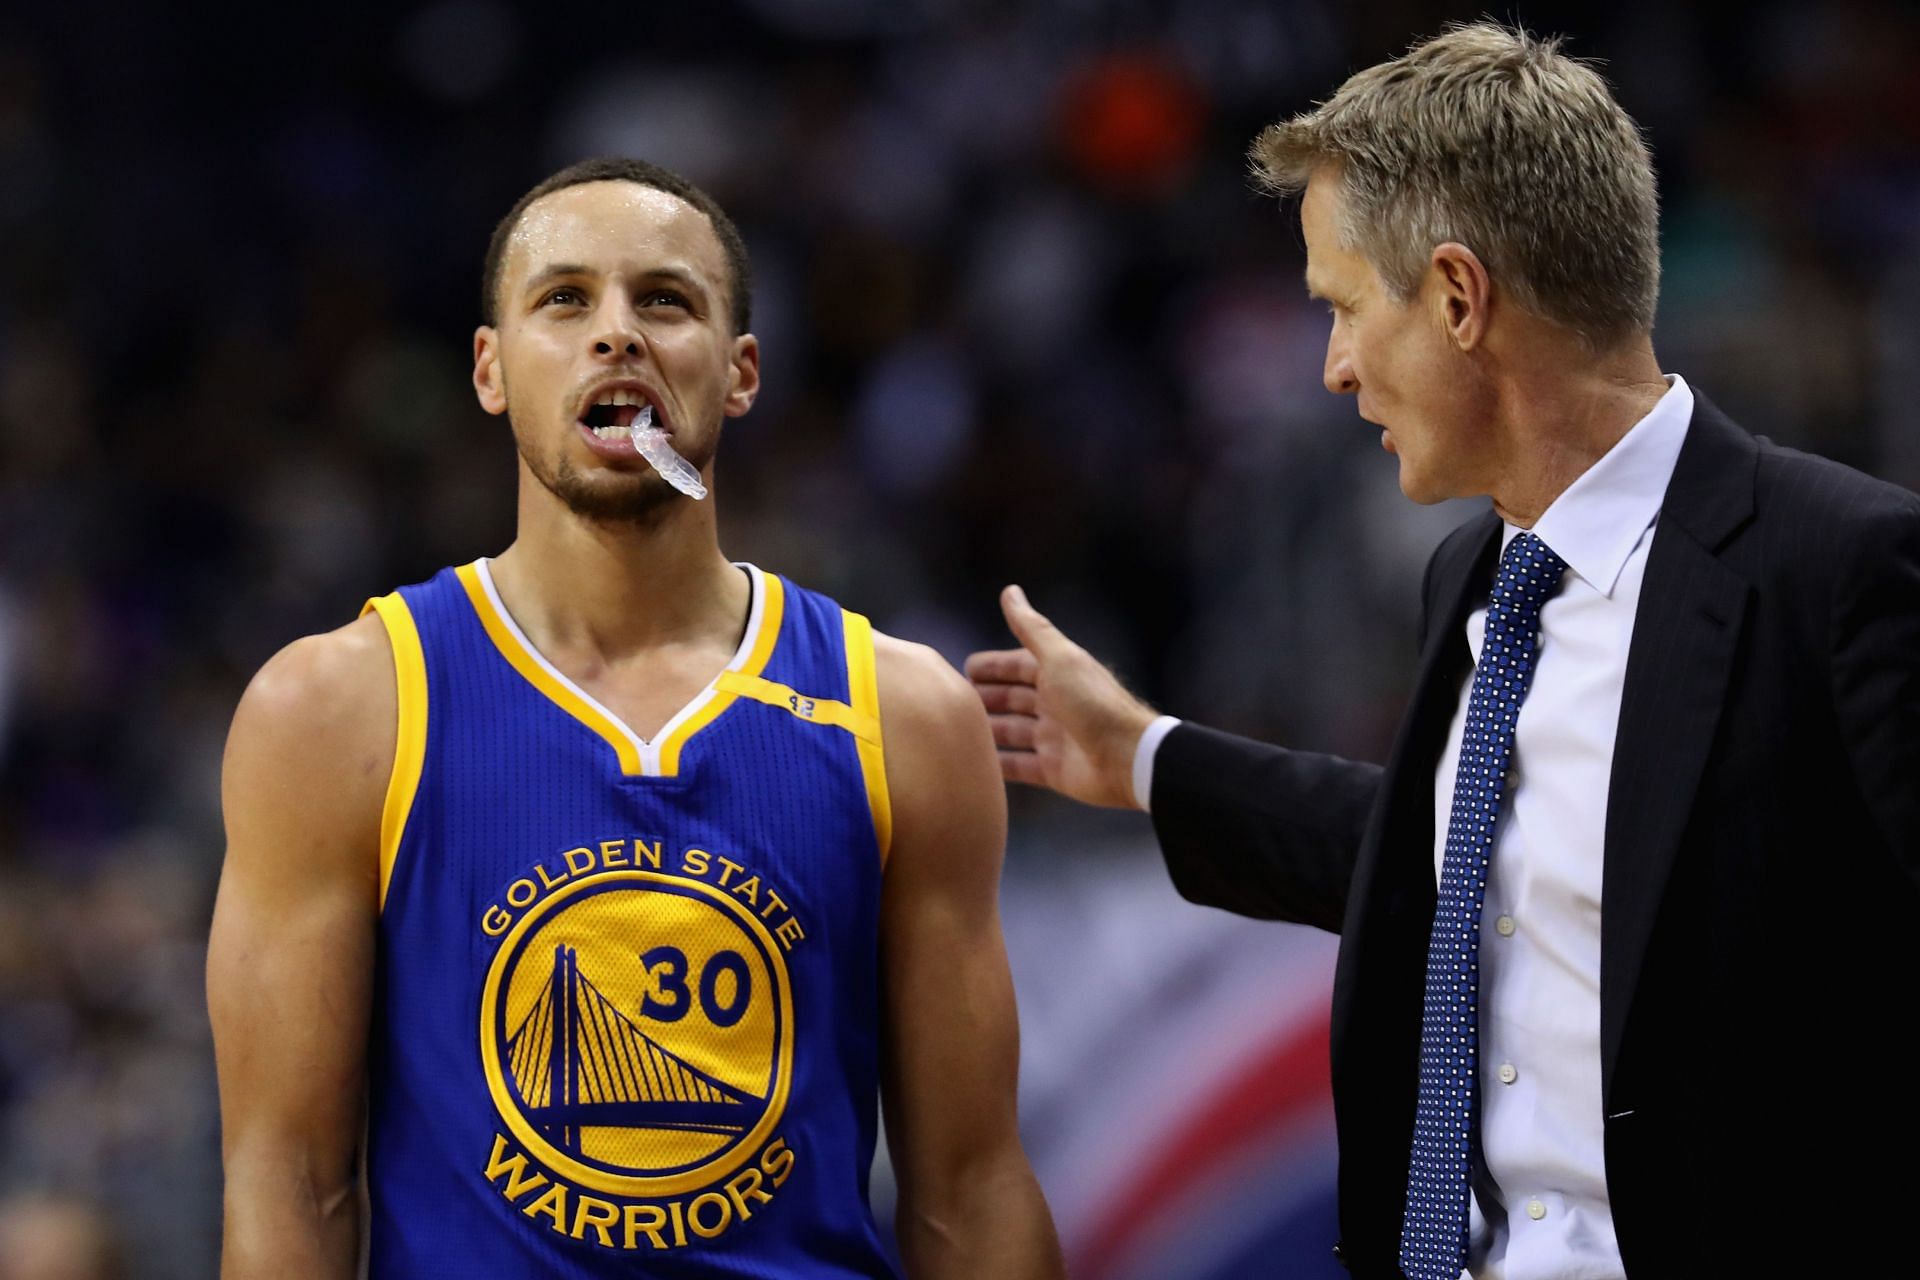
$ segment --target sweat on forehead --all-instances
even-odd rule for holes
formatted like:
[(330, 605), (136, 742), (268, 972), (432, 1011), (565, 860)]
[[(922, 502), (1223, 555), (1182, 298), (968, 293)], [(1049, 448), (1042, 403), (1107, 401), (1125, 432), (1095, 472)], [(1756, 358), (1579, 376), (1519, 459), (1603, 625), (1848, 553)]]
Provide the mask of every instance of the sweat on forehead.
[(516, 246), (524, 248), (561, 234), (624, 237), (670, 231), (692, 230), (711, 245), (718, 257), (718, 244), (705, 217), (676, 195), (633, 183), (605, 181), (577, 185), (544, 195), (530, 204), (521, 215), (509, 239), (509, 253)]
[(671, 194), (631, 184), (606, 182), (577, 186), (546, 195), (527, 207), (507, 240), (498, 275), (503, 301), (533, 278), (559, 264), (573, 264), (589, 273), (662, 269), (701, 280), (724, 301), (727, 271), (722, 250), (705, 216)]
[[(717, 288), (727, 297), (734, 333), (748, 333), (751, 319), (751, 269), (743, 238), (725, 210), (706, 192), (677, 173), (646, 162), (620, 157), (603, 157), (577, 163), (548, 177), (521, 197), (494, 228), (483, 263), (481, 310), (483, 324), (495, 324), (502, 277), (507, 274), (508, 247), (521, 248), (523, 224), (536, 210), (549, 215), (553, 206), (567, 204), (570, 193), (612, 193), (613, 207), (650, 208), (682, 211), (707, 234), (685, 237), (720, 252), (715, 271)], [(641, 205), (623, 198), (628, 193)]]

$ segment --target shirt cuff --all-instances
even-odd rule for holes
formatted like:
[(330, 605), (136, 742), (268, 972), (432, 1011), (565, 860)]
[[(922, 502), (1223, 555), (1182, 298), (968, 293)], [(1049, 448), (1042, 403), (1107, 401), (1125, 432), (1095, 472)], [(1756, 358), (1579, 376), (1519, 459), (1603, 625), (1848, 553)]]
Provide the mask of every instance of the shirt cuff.
[(1150, 813), (1151, 787), (1154, 761), (1158, 748), (1168, 734), (1182, 722), (1179, 718), (1163, 715), (1154, 720), (1143, 733), (1136, 747), (1132, 771), (1133, 792), (1137, 808)]

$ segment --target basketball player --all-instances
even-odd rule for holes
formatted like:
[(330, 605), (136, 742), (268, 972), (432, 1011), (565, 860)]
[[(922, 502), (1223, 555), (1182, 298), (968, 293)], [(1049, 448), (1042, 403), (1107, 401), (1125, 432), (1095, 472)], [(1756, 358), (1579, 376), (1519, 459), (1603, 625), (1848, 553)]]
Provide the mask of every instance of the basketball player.
[[(290, 645), (258, 674), (238, 706), (222, 784), (229, 842), (208, 957), (227, 1167), (225, 1277), (351, 1276), (363, 1246), (372, 1277), (891, 1276), (866, 1198), (880, 1098), (899, 1178), (899, 1243), (911, 1277), (1061, 1276), (1054, 1228), (1015, 1131), (1016, 1019), (995, 901), (1006, 814), (988, 722), (966, 682), (930, 650), (875, 634), (859, 614), (718, 551), (714, 507), (666, 482), (677, 454), (709, 485), (722, 420), (748, 412), (759, 385), (746, 256), (736, 229), (711, 198), (673, 173), (630, 161), (589, 161), (532, 190), (501, 223), (488, 253), (472, 380), (483, 408), (509, 418), (520, 456), (517, 536), (508, 549), (371, 602), (358, 622)], [(649, 423), (671, 449), (658, 472), (634, 442)]]

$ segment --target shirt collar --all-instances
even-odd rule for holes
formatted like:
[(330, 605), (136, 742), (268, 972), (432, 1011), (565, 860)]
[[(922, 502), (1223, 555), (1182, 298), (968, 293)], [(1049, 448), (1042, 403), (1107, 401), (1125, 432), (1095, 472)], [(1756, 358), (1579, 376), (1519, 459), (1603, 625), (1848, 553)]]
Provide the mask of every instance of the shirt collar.
[[(1627, 560), (1659, 512), (1693, 413), (1694, 397), (1683, 377), (1667, 374), (1668, 389), (1653, 408), (1551, 504), (1531, 529), (1571, 570), (1604, 596), (1610, 597)], [(1502, 548), (1523, 530), (1508, 523), (1504, 530)]]

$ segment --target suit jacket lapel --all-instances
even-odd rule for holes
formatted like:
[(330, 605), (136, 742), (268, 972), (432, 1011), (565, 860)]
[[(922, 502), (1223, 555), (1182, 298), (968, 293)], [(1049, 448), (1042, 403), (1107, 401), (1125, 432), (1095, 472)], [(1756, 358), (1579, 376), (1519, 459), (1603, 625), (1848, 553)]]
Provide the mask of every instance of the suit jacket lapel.
[[(1469, 613), (1486, 600), (1500, 547), (1502, 523), (1492, 511), (1462, 529), (1457, 545), (1435, 560), (1420, 665), (1405, 730), (1388, 764), (1389, 808), (1382, 848), (1396, 858), (1396, 882), (1418, 886), (1417, 908), (1429, 926), (1437, 892), (1432, 870), (1434, 775), (1457, 704), (1461, 679), (1472, 665), (1464, 627)], [(1408, 875), (1408, 868), (1418, 868), (1418, 875)]]
[(1417, 682), (1386, 767), (1381, 798), (1360, 854), (1339, 952), (1334, 991), (1332, 1061), (1336, 1117), (1340, 1134), (1341, 1220), (1355, 1274), (1395, 1274), (1393, 1244), (1399, 1234), (1415, 1108), (1426, 955), (1437, 895), (1432, 863), (1434, 773), (1470, 656), (1464, 633), (1465, 618), (1490, 589), (1492, 564), (1500, 543), (1500, 520), (1490, 512), (1454, 533), (1434, 557), (1423, 603), (1425, 627)]
[(1462, 629), (1466, 615), (1491, 583), (1486, 568), (1498, 546), (1500, 522), (1491, 512), (1462, 529), (1436, 554), (1424, 607), (1426, 614), (1420, 669), (1410, 707), (1392, 747), (1383, 779), (1381, 801), (1360, 852), (1335, 976), (1333, 1051), (1336, 1078), (1341, 1076), (1351, 1018), (1415, 1030), (1407, 1042), (1416, 1048), (1425, 955), (1437, 893), (1431, 865), (1433, 774), (1457, 695), (1457, 676), (1470, 659)]
[(1662, 507), (1641, 590), (1629, 652), (1607, 805), (1602, 898), (1601, 1026), (1603, 1093), (1610, 1100), (1621, 1041), (1653, 926), (1716, 730), (1751, 584), (1719, 559), (1717, 552), (1752, 515), (1757, 444), (1696, 392), (1696, 409)]
[[(1343, 1074), (1350, 1018), (1413, 1032), (1403, 1042), (1415, 1055), (1406, 1065), (1415, 1067), (1426, 952), (1438, 892), (1432, 868), (1434, 771), (1457, 700), (1458, 678), (1471, 661), (1463, 630), (1465, 617), (1491, 586), (1490, 566), (1499, 546), (1500, 520), (1490, 512), (1459, 530), (1436, 554), (1424, 602), (1425, 627), (1419, 672), (1409, 707), (1388, 759), (1374, 823), (1362, 845), (1335, 977), (1333, 1051), (1336, 1080)], [(1387, 1069), (1376, 1061), (1367, 1070)], [(1397, 1029), (1388, 1039), (1401, 1042)]]

